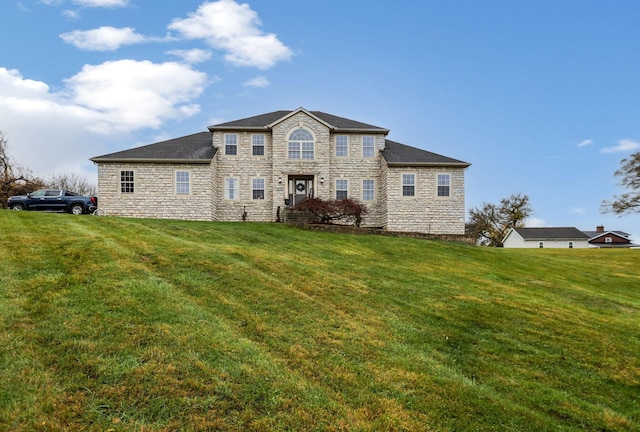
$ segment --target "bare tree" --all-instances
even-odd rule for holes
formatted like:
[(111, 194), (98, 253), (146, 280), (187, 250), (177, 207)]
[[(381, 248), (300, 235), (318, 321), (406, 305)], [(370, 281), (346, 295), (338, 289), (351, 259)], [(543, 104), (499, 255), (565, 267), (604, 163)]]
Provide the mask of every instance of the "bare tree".
[(65, 174), (53, 175), (49, 181), (47, 182), (49, 187), (56, 189), (65, 189), (86, 196), (92, 196), (96, 195), (96, 186), (85, 177), (72, 173), (70, 174)]
[(619, 215), (627, 213), (636, 213), (640, 212), (640, 152), (636, 152), (629, 157), (621, 160), (621, 167), (613, 175), (621, 178), (620, 185), (631, 191), (620, 195), (615, 195), (612, 200), (604, 200), (601, 205), (601, 211), (604, 213), (611, 213)]
[(488, 203), (483, 203), (482, 207), (469, 210), (469, 221), (466, 225), (466, 235), (474, 239), (477, 244), (485, 246), (502, 247), (503, 245), (502, 241), (510, 228), (524, 226), (525, 221), (533, 212), (529, 202), (529, 196), (520, 194), (514, 194), (509, 197), (501, 200), (499, 205)]
[(0, 130), (0, 208), (6, 208), (7, 202), (9, 196), (26, 194), (44, 186), (45, 184), (42, 180), (32, 175), (30, 171), (20, 166), (16, 163), (12, 159), (8, 152), (8, 142), (4, 133)]

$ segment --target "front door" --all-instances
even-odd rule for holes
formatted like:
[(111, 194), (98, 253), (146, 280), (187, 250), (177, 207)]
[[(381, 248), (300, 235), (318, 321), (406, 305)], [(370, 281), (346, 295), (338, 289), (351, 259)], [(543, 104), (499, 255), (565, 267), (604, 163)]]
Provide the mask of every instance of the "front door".
[(313, 181), (313, 176), (289, 176), (289, 199), (291, 203), (291, 206), (295, 206), (296, 204), (314, 196)]

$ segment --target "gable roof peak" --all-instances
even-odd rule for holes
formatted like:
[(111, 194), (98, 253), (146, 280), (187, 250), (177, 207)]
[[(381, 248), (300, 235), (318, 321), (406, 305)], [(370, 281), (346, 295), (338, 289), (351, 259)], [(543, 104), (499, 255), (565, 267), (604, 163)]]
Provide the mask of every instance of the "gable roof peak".
[(385, 135), (389, 133), (388, 129), (383, 128), (338, 116), (319, 111), (310, 111), (303, 107), (300, 107), (294, 110), (281, 110), (218, 124), (207, 127), (211, 132), (216, 131), (266, 131), (273, 128), (274, 126), (296, 114), (302, 113), (314, 119), (328, 128), (335, 133), (381, 133)]
[(298, 109), (292, 111), (288, 114), (281, 118), (265, 126), (270, 129), (276, 125), (300, 113), (303, 113), (317, 121), (332, 130), (336, 127), (324, 120), (315, 115), (311, 112), (300, 106)]

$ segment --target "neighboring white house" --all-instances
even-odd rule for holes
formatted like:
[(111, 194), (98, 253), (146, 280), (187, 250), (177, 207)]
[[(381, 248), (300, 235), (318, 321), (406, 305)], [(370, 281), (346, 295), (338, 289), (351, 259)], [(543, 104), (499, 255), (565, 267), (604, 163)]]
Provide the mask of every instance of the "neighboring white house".
[(507, 233), (503, 241), (504, 248), (589, 248), (589, 236), (583, 232), (574, 227), (522, 227), (520, 228), (511, 228)]
[(98, 167), (99, 208), (102, 214), (119, 216), (228, 221), (277, 221), (285, 209), (309, 197), (328, 199), (354, 198), (366, 204), (368, 211), (362, 223), (363, 227), (377, 227), (392, 231), (463, 235), (465, 228), (465, 171), (469, 163), (433, 153), (385, 139), (390, 130), (325, 113), (300, 108), (292, 111), (277, 111), (208, 127), (209, 131), (92, 158)]

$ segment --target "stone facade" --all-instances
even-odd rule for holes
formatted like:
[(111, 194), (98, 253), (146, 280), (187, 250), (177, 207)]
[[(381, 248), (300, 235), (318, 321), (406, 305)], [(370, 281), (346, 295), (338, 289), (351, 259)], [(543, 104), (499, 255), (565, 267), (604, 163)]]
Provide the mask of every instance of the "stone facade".
[[(465, 201), (464, 190), (464, 171), (460, 169), (425, 167), (407, 167), (405, 168), (388, 168), (387, 173), (387, 221), (385, 228), (391, 231), (412, 232), (420, 232), (428, 234), (464, 234)], [(402, 173), (415, 174), (416, 181), (415, 188), (415, 195), (411, 197), (402, 196)], [(449, 174), (451, 181), (449, 196), (441, 197), (437, 195), (437, 174)]]
[[(117, 216), (174, 219), (201, 220), (213, 220), (211, 179), (212, 175), (211, 165), (205, 164), (170, 164), (148, 163), (115, 163), (113, 164), (101, 164), (98, 171), (99, 209), (99, 214)], [(191, 177), (191, 189), (189, 194), (176, 194), (176, 172), (189, 172)], [(133, 192), (121, 193), (120, 177), (122, 171), (133, 171)]]
[[(209, 160), (197, 159), (192, 162), (152, 153), (153, 145), (145, 148), (151, 154), (133, 150), (91, 159), (99, 165), (99, 207), (102, 214), (123, 216), (230, 221), (276, 221), (286, 207), (307, 196), (334, 200), (339, 192), (366, 204), (368, 211), (361, 225), (394, 231), (460, 235), (464, 233), (464, 171), (469, 164), (385, 140), (388, 130), (324, 114), (299, 109), (291, 112), (277, 112), (211, 127), (210, 142), (195, 135), (184, 138), (203, 140), (200, 146), (214, 148)], [(294, 157), (289, 154), (289, 140), (297, 130), (312, 137), (312, 150), (301, 156), (302, 151)], [(190, 193), (178, 193), (177, 172), (190, 172)], [(122, 171), (133, 171), (135, 192), (122, 192)], [(438, 174), (447, 174), (450, 179), (447, 197), (438, 197)], [(403, 173), (412, 174), (415, 181), (413, 197), (403, 194)], [(181, 138), (174, 143), (159, 143), (158, 149), (181, 145)], [(276, 120), (268, 124), (256, 123), (265, 116)]]

